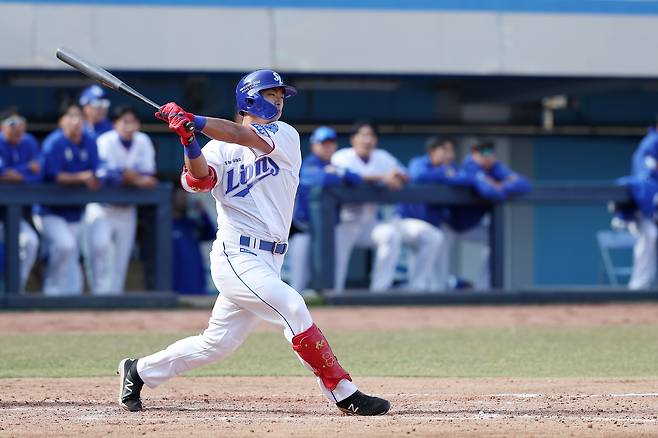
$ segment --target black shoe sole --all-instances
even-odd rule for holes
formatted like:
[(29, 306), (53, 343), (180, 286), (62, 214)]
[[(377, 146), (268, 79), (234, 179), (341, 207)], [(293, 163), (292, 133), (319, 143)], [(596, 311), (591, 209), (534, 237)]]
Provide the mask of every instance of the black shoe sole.
[(339, 407), (338, 408), (340, 411), (347, 415), (354, 416), (377, 416), (384, 415), (389, 412), (390, 408), (390, 402), (385, 408), (385, 409), (380, 412), (376, 413), (360, 413), (359, 411), (355, 412), (351, 410)]

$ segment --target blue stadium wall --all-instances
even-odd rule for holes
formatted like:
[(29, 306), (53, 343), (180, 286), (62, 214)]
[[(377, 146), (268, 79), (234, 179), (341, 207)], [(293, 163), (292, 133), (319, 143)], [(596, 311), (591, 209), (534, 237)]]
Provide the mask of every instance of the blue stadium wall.
[[(604, 274), (601, 256), (595, 238), (595, 231), (610, 229), (611, 216), (606, 205), (550, 206), (535, 206), (534, 222), (535, 258), (535, 285), (579, 285), (606, 284), (607, 278)], [(535, 139), (534, 144), (534, 174), (536, 183), (585, 184), (611, 181), (630, 172), (630, 159), (639, 139), (631, 137), (611, 138), (552, 137)], [(628, 265), (630, 261), (630, 253), (613, 254), (616, 263)]]

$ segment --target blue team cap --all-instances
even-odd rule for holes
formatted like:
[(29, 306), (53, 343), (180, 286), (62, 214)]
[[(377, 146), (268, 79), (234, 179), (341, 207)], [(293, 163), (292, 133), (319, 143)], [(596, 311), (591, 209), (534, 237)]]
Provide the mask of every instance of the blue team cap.
[(474, 150), (476, 150), (480, 152), (482, 156), (492, 156), (495, 154), (495, 150), (494, 143), (490, 141), (483, 141), (485, 142), (481, 142), (474, 147)]
[(90, 105), (97, 106), (109, 107), (110, 103), (106, 96), (105, 92), (101, 86), (97, 85), (91, 85), (83, 90), (80, 96), (79, 100), (79, 104), (82, 106)]
[(337, 133), (332, 128), (325, 126), (321, 126), (316, 129), (312, 134), (310, 138), (310, 143), (313, 144), (317, 143), (321, 143), (325, 141), (337, 141)]

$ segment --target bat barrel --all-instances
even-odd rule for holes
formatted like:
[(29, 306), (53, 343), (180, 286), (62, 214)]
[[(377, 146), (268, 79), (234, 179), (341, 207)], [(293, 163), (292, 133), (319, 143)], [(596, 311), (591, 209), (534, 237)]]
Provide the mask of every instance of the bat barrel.
[(112, 89), (118, 90), (122, 82), (122, 81), (101, 67), (91, 62), (79, 55), (66, 48), (58, 48), (56, 54), (57, 58), (89, 77)]

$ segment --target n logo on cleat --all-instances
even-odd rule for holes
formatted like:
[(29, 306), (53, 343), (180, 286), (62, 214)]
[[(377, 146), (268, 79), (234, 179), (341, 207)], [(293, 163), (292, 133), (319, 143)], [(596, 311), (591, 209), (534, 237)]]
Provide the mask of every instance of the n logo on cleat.
[(132, 393), (133, 382), (130, 380), (128, 376), (127, 376), (125, 380), (125, 382), (123, 396), (124, 397), (130, 396)]
[(353, 403), (349, 405), (348, 410), (349, 410), (355, 413), (358, 411), (359, 407), (355, 407)]

